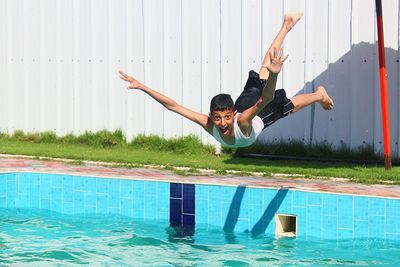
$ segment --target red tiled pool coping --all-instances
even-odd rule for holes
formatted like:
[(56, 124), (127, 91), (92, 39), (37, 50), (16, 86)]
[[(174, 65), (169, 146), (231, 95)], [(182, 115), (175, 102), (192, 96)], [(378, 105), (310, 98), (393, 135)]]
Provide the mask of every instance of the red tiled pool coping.
[(15, 172), (32, 172), (62, 174), (126, 179), (143, 180), (164, 181), (168, 182), (202, 184), (236, 186), (242, 186), (268, 188), (288, 188), (305, 191), (310, 191), (332, 193), (358, 195), (383, 197), (400, 198), (400, 186), (394, 185), (366, 185), (340, 181), (330, 180), (302, 179), (274, 177), (240, 176), (231, 175), (225, 176), (216, 175), (204, 176), (182, 176), (167, 170), (156, 169), (152, 168), (134, 168), (105, 166), (100, 164), (90, 163), (85, 163), (81, 165), (75, 165), (65, 161), (55, 160), (40, 160), (27, 157), (13, 157), (6, 155), (0, 155), (0, 173)]

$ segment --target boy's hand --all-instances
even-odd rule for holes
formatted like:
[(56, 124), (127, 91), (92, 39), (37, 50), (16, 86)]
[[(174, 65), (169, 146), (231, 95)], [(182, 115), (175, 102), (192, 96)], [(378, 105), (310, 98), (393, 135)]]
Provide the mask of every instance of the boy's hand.
[(120, 77), (121, 79), (130, 83), (127, 88), (130, 89), (141, 89), (143, 86), (143, 84), (138, 81), (134, 78), (128, 75), (121, 70), (119, 70)]
[(288, 57), (288, 55), (287, 55), (283, 57), (283, 50), (281, 47), (278, 52), (274, 47), (274, 51), (272, 52), (271, 50), (270, 55), (270, 61), (268, 65), (266, 66), (268, 70), (272, 73), (278, 74), (281, 70), (282, 66), (284, 62)]

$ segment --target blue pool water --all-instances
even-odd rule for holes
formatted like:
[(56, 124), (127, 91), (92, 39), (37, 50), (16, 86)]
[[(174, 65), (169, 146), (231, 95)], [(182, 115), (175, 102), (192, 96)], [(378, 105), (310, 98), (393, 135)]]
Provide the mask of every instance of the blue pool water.
[(292, 238), (274, 238), (269, 235), (259, 235), (255, 238), (249, 233), (226, 233), (219, 227), (213, 227), (199, 224), (194, 228), (171, 228), (166, 220), (143, 221), (120, 215), (76, 215), (72, 216), (54, 212), (35, 209), (1, 208), (0, 213), (0, 266), (16, 264), (30, 266), (64, 266), (80, 264), (85, 265), (89, 264), (105, 266), (363, 266), (367, 265), (400, 266), (400, 241), (372, 239), (331, 240)]

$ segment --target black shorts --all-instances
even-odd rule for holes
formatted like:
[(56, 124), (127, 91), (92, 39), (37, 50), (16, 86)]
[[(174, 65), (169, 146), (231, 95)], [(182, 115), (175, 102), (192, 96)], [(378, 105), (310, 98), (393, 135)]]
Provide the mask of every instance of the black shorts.
[[(274, 99), (263, 108), (257, 115), (263, 120), (264, 124), (264, 129), (272, 124), (281, 118), (286, 117), (294, 108), (294, 106), (290, 99), (286, 98), (286, 93), (284, 89), (277, 89), (275, 93)], [(236, 101), (235, 104), (236, 110), (240, 113), (254, 105), (258, 101), (261, 96), (264, 87), (267, 81), (259, 78), (259, 74), (252, 70), (249, 72), (249, 76), (243, 91)]]

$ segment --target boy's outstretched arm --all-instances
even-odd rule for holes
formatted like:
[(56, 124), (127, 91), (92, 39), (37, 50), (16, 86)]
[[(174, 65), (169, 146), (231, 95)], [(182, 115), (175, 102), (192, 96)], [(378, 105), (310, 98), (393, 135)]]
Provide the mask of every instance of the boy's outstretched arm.
[(250, 134), (251, 130), (251, 122), (254, 117), (270, 102), (274, 99), (275, 90), (276, 88), (277, 78), (280, 71), (285, 60), (287, 59), (288, 55), (283, 57), (283, 50), (281, 47), (278, 51), (275, 49), (270, 52), (270, 63), (264, 67), (268, 68), (269, 72), (269, 76), (260, 98), (253, 106), (249, 108), (239, 115), (238, 120), (238, 124), (244, 134)]
[(119, 73), (122, 80), (129, 82), (128, 89), (139, 89), (146, 93), (169, 110), (173, 111), (198, 124), (204, 128), (208, 132), (212, 132), (212, 124), (209, 120), (208, 116), (191, 110), (179, 104), (174, 100), (166, 96), (161, 94), (154, 90), (141, 83), (134, 78), (128, 75), (120, 70)]

